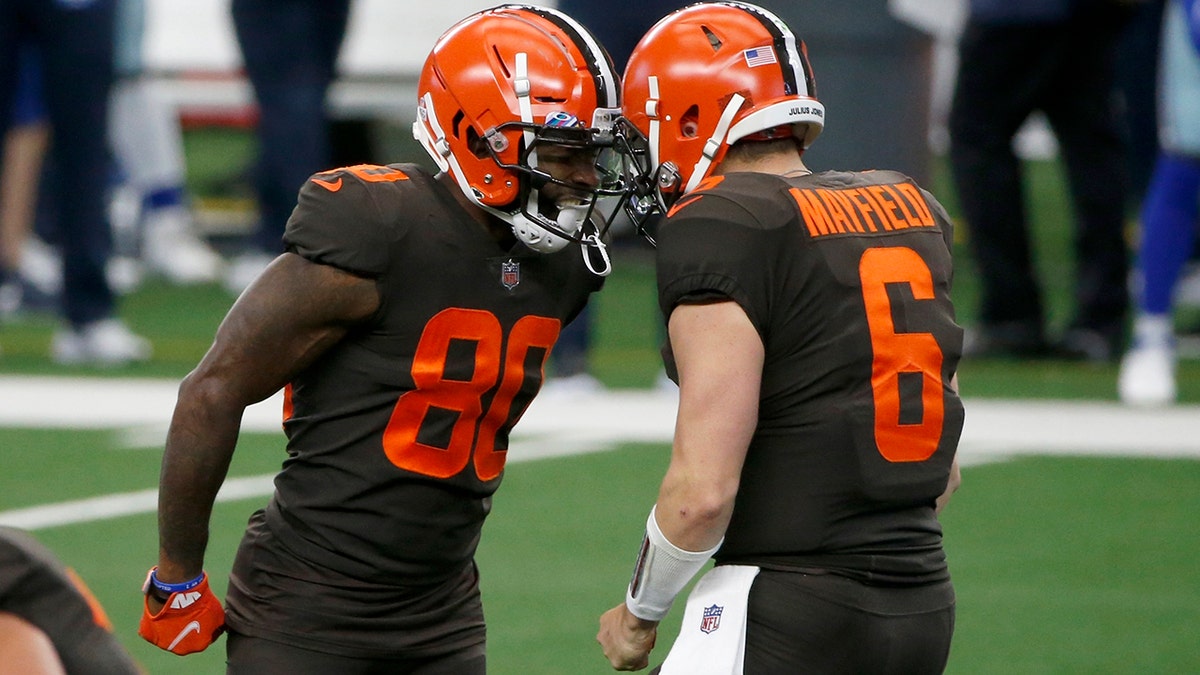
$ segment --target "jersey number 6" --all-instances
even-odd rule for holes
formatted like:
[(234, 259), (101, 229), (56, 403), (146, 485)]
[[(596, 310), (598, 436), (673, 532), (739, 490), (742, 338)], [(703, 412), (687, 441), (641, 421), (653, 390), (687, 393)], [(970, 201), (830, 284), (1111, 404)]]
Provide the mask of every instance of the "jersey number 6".
[[(501, 324), (491, 312), (451, 307), (438, 313), (426, 325), (416, 350), (411, 373), (416, 387), (399, 397), (383, 436), (383, 447), (389, 460), (401, 469), (439, 478), (447, 478), (458, 474), (474, 459), (475, 472), (480, 480), (487, 481), (499, 476), (505, 464), (506, 450), (496, 450), (495, 443), (496, 434), (503, 425), (512, 426), (524, 410), (512, 411), (512, 403), (525, 381), (526, 356), (531, 348), (542, 348), (547, 356), (560, 331), (560, 321), (546, 317), (526, 316), (517, 321), (509, 334), (506, 349)], [(418, 434), (431, 407), (457, 414), (446, 448), (426, 444), (418, 441)], [(470, 379), (452, 379), (446, 375), (452, 344), (457, 341), (475, 344), (475, 354)], [(485, 413), (483, 409), (483, 396), (500, 383)]]
[[(871, 380), (875, 411), (875, 441), (880, 454), (890, 462), (913, 462), (928, 460), (936, 450), (942, 434), (944, 414), (943, 386), (941, 372), (943, 353), (932, 333), (898, 333), (895, 328), (891, 303), (887, 291), (887, 283), (907, 283), (916, 301), (934, 299), (932, 276), (928, 266), (916, 251), (906, 247), (875, 247), (865, 250), (860, 260), (859, 271), (874, 357)], [(911, 373), (920, 376), (921, 412), (919, 423), (901, 423), (901, 374)]]

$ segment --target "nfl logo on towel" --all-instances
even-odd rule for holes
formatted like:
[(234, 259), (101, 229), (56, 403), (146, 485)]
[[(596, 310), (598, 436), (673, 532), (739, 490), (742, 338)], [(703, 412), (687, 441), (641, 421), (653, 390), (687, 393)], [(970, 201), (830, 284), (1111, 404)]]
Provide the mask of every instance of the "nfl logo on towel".
[(520, 283), (520, 263), (509, 260), (501, 263), (501, 283), (507, 290), (511, 290)]
[(769, 46), (747, 49), (743, 53), (747, 66), (752, 67), (773, 64), (777, 62), (773, 48)]
[(720, 620), (723, 610), (723, 606), (713, 605), (703, 609), (703, 613), (700, 630), (705, 633), (711, 633), (719, 628)]

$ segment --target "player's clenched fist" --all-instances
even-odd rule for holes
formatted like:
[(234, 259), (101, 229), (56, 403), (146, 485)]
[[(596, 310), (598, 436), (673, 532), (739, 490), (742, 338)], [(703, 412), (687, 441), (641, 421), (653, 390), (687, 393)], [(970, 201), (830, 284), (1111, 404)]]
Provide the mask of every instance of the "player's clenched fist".
[[(139, 626), (138, 634), (146, 640), (164, 650), (183, 655), (201, 651), (207, 648), (224, 630), (224, 611), (221, 603), (210, 590), (206, 573), (190, 581), (179, 584), (168, 584), (158, 581), (152, 567), (143, 586), (144, 599), (143, 613)], [(164, 603), (156, 614), (151, 608), (152, 604)]]
[(623, 603), (605, 612), (601, 617), (597, 641), (601, 644), (602, 650), (614, 669), (622, 671), (630, 671), (641, 670), (648, 665), (649, 655), (655, 644), (657, 636), (657, 623), (640, 619), (627, 610), (627, 606)]

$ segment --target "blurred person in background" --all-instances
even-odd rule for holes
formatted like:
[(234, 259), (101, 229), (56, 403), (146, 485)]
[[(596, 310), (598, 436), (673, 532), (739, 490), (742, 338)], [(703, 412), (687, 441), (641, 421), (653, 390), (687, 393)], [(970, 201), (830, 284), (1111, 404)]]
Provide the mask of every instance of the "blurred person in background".
[(115, 295), (105, 273), (112, 254), (113, 240), (107, 209), (110, 162), (107, 141), (108, 107), (114, 69), (115, 0), (10, 0), (0, 4), (0, 112), (0, 132), (8, 131), (18, 78), (20, 45), (31, 45), (41, 66), (45, 104), (51, 129), (50, 158), (57, 170), (50, 189), (57, 215), (57, 243), (62, 257), (62, 311), (66, 325), (52, 336), (51, 358), (59, 364), (120, 365), (150, 358), (151, 343), (134, 333), (117, 317)]
[[(460, 21), (437, 40), (420, 73), (414, 135), (440, 169), (436, 176), (417, 164), (359, 165), (316, 173), (305, 180), (283, 236), (285, 249), (241, 295), (220, 326), (210, 351), (181, 384), (163, 456), (160, 482), (158, 563), (149, 574), (139, 635), (161, 648), (181, 655), (205, 649), (227, 627), (228, 672), (305, 674), (388, 672), (468, 675), (486, 672), (486, 630), (474, 555), (505, 466), (509, 433), (541, 387), (545, 364), (563, 326), (578, 314), (609, 270), (599, 199), (625, 196), (624, 171), (602, 171), (608, 151), (617, 147), (620, 78), (602, 47), (580, 24), (556, 10), (516, 4), (485, 10)], [(203, 568), (211, 510), (236, 446), (244, 408), (282, 389), (285, 393), (286, 458), (268, 506), (252, 515), (233, 565), (224, 609), (212, 593)]]
[(229, 292), (240, 293), (284, 248), (282, 234), (295, 202), (295, 193), (311, 174), (329, 167), (331, 159), (327, 94), (337, 74), (336, 66), (348, 23), (352, 0), (231, 0), (231, 14), (246, 73), (251, 84), (259, 112), (256, 125), (257, 159), (253, 172), (259, 219), (246, 250), (231, 260), (225, 283)]
[(1130, 122), (1126, 125), (1129, 139), (1127, 162), (1130, 181), (1128, 196), (1127, 219), (1136, 220), (1143, 204), (1159, 150), (1157, 125), (1149, 121), (1157, 119), (1157, 76), (1159, 69), (1163, 15), (1166, 0), (1137, 0), (1132, 18), (1123, 30), (1117, 49), (1116, 79), (1126, 116)]
[(711, 557), (716, 562), (689, 594), (679, 635), (659, 671), (665, 675), (704, 673), (937, 673), (946, 666), (954, 627), (955, 599), (937, 515), (960, 482), (956, 454), (964, 414), (954, 380), (963, 341), (951, 300), (953, 224), (938, 201), (904, 174), (888, 170), (811, 172), (802, 157), (826, 124), (805, 45), (777, 16), (754, 5), (728, 2), (694, 4), (665, 17), (637, 44), (624, 74), (623, 103), (626, 117), (648, 140), (649, 165), (666, 218), (656, 231), (659, 304), (668, 324), (667, 371), (680, 387), (672, 454), (622, 603), (602, 615), (597, 639), (614, 669), (646, 668), (660, 623), (683, 588)]
[(30, 268), (35, 263), (26, 257), (38, 204), (38, 191), (44, 156), (49, 143), (50, 131), (41, 92), (42, 86), (36, 52), (31, 44), (19, 48), (17, 80), (9, 129), (3, 137), (3, 156), (0, 160), (0, 318), (9, 317), (34, 307), (52, 307), (56, 302), (61, 283), (61, 268), (56, 265), (44, 275)]
[[(960, 39), (957, 79), (949, 120), (951, 169), (968, 230), (967, 240), (978, 269), (981, 287), (978, 325), (967, 334), (965, 357), (1059, 357), (1100, 362), (1114, 361), (1121, 353), (1127, 322), (1129, 254), (1124, 231), (1128, 189), (1127, 132), (1116, 92), (1115, 53), (1122, 31), (1134, 13), (1136, 0), (970, 0), (967, 24)], [(1064, 333), (1053, 341), (1047, 335), (1042, 294), (1036, 274), (1020, 162), (1012, 147), (1013, 137), (1033, 111), (1043, 112), (1056, 135), (1067, 173), (1074, 215), (1074, 312)]]
[(133, 256), (149, 271), (177, 284), (190, 284), (215, 281), (222, 272), (223, 260), (197, 233), (186, 191), (186, 168), (179, 114), (156, 82), (146, 73), (143, 55), (145, 20), (145, 0), (118, 0), (116, 47), (116, 81), (113, 89), (109, 133), (121, 182), (116, 186), (113, 213), (125, 216), (126, 222), (113, 222), (119, 243), (124, 230), (131, 233), (127, 255)]
[[(109, 283), (117, 292), (128, 292), (139, 284), (146, 269), (174, 283), (187, 284), (216, 280), (222, 263), (220, 257), (196, 234), (186, 194), (183, 142), (178, 113), (154, 80), (145, 73), (142, 55), (145, 15), (144, 0), (118, 0), (115, 60), (118, 78), (112, 91), (109, 135), (115, 162), (109, 198), (109, 211), (114, 238), (114, 254), (105, 266)], [(40, 62), (31, 45), (22, 50), (13, 122), (9, 134), (0, 202), (1, 238), (6, 284), (0, 291), (0, 313), (10, 315), (19, 310), (38, 310), (57, 302), (61, 284), (61, 260), (56, 250), (41, 239), (57, 240), (57, 208), (39, 198), (42, 180), (56, 181), (54, 167), (43, 173), (42, 162), (50, 137)]]
[(1122, 357), (1117, 388), (1122, 402), (1137, 405), (1162, 405), (1172, 403), (1177, 396), (1173, 305), (1183, 270), (1195, 246), (1200, 219), (1200, 0), (1170, 0), (1165, 10), (1159, 71), (1159, 143), (1161, 148), (1142, 211), (1141, 239), (1135, 267), (1134, 293), (1136, 308), (1131, 349)]

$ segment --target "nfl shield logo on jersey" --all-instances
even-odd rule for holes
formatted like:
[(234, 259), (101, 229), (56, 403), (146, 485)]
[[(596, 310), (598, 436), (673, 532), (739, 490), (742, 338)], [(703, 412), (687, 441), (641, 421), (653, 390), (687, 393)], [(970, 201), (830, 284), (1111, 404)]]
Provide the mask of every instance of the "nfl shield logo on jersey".
[(501, 282), (504, 287), (510, 291), (520, 283), (520, 263), (511, 260), (501, 263)]
[(719, 628), (720, 620), (723, 610), (723, 606), (713, 605), (703, 609), (703, 613), (700, 630), (705, 633), (711, 633)]

